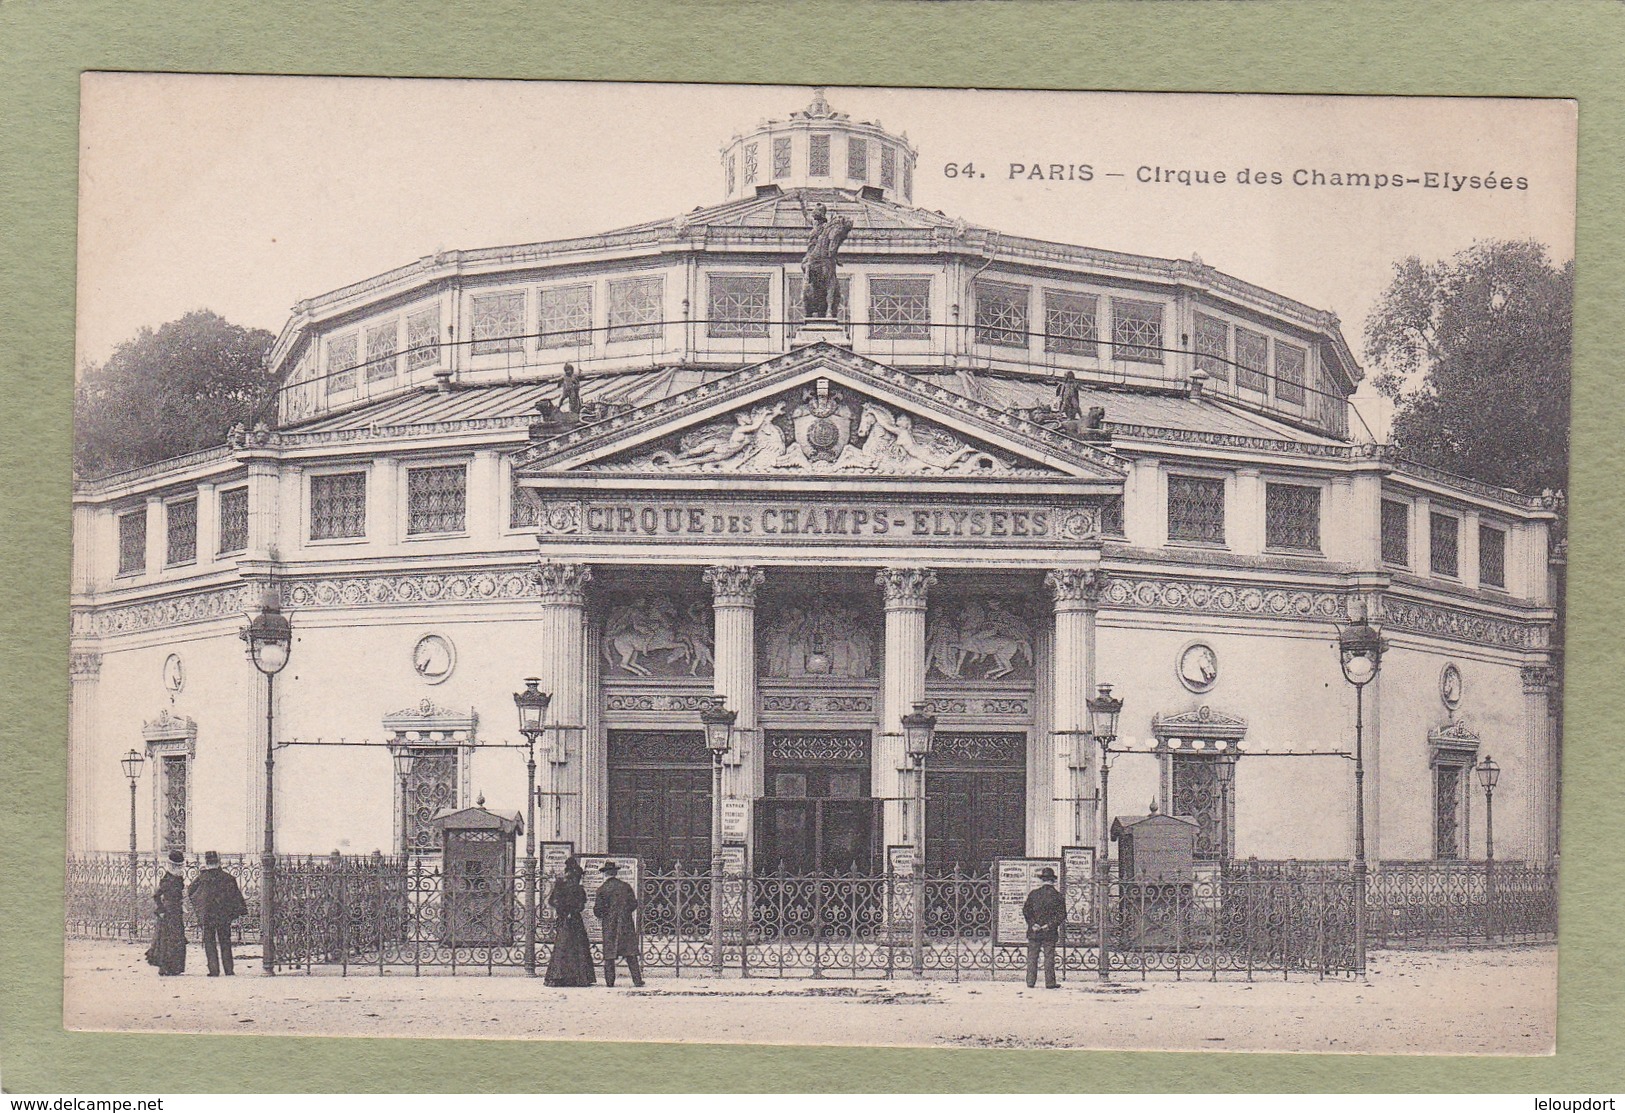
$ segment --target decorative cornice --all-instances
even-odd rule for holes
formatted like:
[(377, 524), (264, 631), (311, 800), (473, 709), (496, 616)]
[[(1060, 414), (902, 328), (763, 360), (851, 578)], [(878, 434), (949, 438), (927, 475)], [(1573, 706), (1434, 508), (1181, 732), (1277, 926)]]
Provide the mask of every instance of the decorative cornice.
[(633, 711), (675, 713), (697, 713), (711, 706), (716, 697), (711, 692), (683, 694), (655, 693), (611, 693), (606, 696), (606, 710), (612, 712)]
[(1194, 710), (1167, 715), (1153, 715), (1152, 730), (1159, 752), (1235, 752), (1236, 746), (1205, 745), (1201, 743), (1240, 743), (1245, 737), (1248, 725), (1245, 719), (1214, 710), (1205, 704)]
[(1382, 599), (1381, 616), (1384, 627), (1463, 642), (1501, 648), (1536, 650), (1545, 648), (1549, 642), (1550, 626), (1547, 622), (1494, 618), (1453, 607), (1404, 600), (1388, 595)]
[(99, 677), (101, 666), (101, 653), (97, 651), (72, 651), (70, 655), (70, 680), (77, 682), (87, 682), (95, 680)]
[(881, 569), (876, 575), (875, 582), (884, 589), (886, 609), (923, 609), (926, 605), (926, 598), (930, 587), (936, 583), (936, 573), (930, 569), (915, 567), (894, 567)]
[(390, 736), (389, 742), (395, 746), (411, 743), (447, 743), (462, 746), (474, 745), (478, 719), (477, 713), (473, 709), (463, 712), (436, 706), (430, 699), (424, 698), (417, 705), (387, 714), (382, 719), (383, 728)]
[(1097, 608), (1107, 583), (1107, 577), (1099, 569), (1066, 568), (1052, 570), (1046, 573), (1044, 582), (1051, 592), (1058, 609), (1080, 609), (1089, 611)]
[(948, 715), (1013, 716), (1024, 717), (1031, 715), (1031, 701), (1024, 697), (988, 696), (984, 697), (929, 697), (925, 700), (927, 713), (941, 716)]
[(591, 568), (584, 564), (542, 560), (532, 574), (542, 602), (550, 604), (585, 605), (585, 585), (592, 580)]
[(149, 746), (160, 743), (173, 742), (187, 742), (189, 753), (194, 749), (198, 729), (196, 722), (189, 717), (172, 714), (168, 708), (162, 710), (154, 720), (143, 722), (142, 734), (144, 739)]
[(762, 569), (751, 566), (733, 565), (707, 567), (703, 573), (703, 581), (712, 587), (715, 605), (753, 607), (757, 590), (766, 579)]
[(148, 601), (95, 608), (73, 608), (70, 633), (76, 638), (104, 638), (227, 618), (241, 618), (246, 611), (257, 608), (264, 586), (241, 583), (220, 589), (177, 596), (162, 597)]
[(1480, 736), (1462, 719), (1454, 719), (1428, 732), (1430, 763), (1436, 763), (1441, 759), (1455, 758), (1471, 761), (1478, 751), (1481, 741)]
[(874, 708), (874, 697), (867, 695), (828, 695), (808, 693), (772, 694), (762, 696), (762, 711), (767, 712), (814, 712), (851, 713), (872, 712)]
[(1184, 579), (1161, 579), (1113, 575), (1107, 582), (1101, 598), (1102, 604), (1113, 609), (1339, 622), (1345, 614), (1342, 591), (1330, 589), (1286, 588)]

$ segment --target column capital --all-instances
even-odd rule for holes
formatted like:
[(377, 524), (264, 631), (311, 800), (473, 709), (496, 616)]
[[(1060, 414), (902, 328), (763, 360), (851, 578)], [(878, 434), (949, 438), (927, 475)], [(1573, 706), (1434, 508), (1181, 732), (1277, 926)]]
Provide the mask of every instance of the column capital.
[(101, 653), (97, 651), (76, 651), (70, 652), (70, 680), (78, 682), (86, 682), (96, 680), (99, 676), (101, 665)]
[(703, 571), (703, 580), (713, 589), (713, 600), (716, 605), (754, 606), (757, 588), (765, 581), (765, 573), (758, 567), (741, 565), (710, 566)]
[(1524, 694), (1538, 694), (1548, 692), (1555, 682), (1555, 669), (1549, 664), (1524, 665), (1520, 669)]
[(936, 581), (936, 573), (930, 569), (919, 567), (887, 567), (876, 573), (875, 582), (884, 589), (886, 608), (891, 609), (910, 609), (925, 608), (928, 590)]
[(1105, 573), (1095, 568), (1064, 568), (1049, 571), (1045, 577), (1045, 583), (1049, 588), (1058, 609), (1078, 609), (1093, 610), (1097, 608), (1107, 580)]
[(540, 596), (543, 603), (585, 605), (585, 586), (592, 578), (590, 566), (580, 563), (559, 562), (544, 560), (539, 562), (531, 576), (540, 588)]

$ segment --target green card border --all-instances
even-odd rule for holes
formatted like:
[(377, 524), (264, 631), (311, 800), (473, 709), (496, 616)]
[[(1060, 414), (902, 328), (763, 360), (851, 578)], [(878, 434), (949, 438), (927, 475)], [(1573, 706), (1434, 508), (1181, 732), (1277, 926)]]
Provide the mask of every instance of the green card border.
[[(1619, 956), (1625, 825), (1607, 715), (1616, 709), (1621, 595), (1610, 583), (1625, 529), (1608, 449), (1625, 390), (1610, 348), (1625, 293), (1625, 149), (1625, 5), (1599, 2), (1249, 3), (1014, 2), (997, 5), (893, 3), (530, 3), (313, 5), (291, 0), (172, 5), (153, 0), (0, 3), (0, 209), (0, 603), (0, 786), (0, 1070), (9, 1093), (484, 1091), (1409, 1091), (1570, 1093), (1618, 1089), (1625, 965)], [(67, 684), (69, 463), (79, 74), (92, 69), (762, 83), (1566, 97), (1580, 101), (1579, 234), (1565, 817), (1559, 1054), (1541, 1059), (841, 1049), (106, 1035), (61, 1030), (61, 907)]]

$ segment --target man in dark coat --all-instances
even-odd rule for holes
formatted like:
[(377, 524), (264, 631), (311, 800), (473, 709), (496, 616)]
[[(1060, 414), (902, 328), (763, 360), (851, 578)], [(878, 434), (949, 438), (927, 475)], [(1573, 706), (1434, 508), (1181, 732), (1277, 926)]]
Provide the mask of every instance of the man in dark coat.
[(1027, 986), (1036, 986), (1040, 949), (1044, 956), (1046, 988), (1058, 988), (1055, 963), (1055, 953), (1060, 931), (1066, 915), (1065, 901), (1054, 885), (1058, 875), (1048, 866), (1041, 868), (1038, 875), (1041, 884), (1030, 892), (1024, 901), (1023, 914), (1027, 924)]
[(606, 861), (599, 870), (607, 876), (599, 889), (594, 902), (593, 913), (602, 923), (603, 953), (606, 986), (613, 987), (615, 983), (617, 958), (624, 957), (634, 985), (643, 986), (640, 952), (641, 945), (635, 917), (638, 902), (632, 887), (618, 878), (619, 866), (613, 861)]
[(208, 967), (208, 976), (234, 975), (231, 934), (233, 921), (247, 913), (247, 907), (236, 879), (221, 868), (218, 853), (212, 850), (205, 853), (204, 866), (187, 891), (201, 928), (202, 940)]

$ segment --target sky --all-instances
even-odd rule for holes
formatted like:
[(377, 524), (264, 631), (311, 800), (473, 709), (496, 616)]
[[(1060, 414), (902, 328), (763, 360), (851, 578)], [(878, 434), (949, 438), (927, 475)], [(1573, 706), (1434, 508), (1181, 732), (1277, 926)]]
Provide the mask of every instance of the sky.
[[(800, 87), (118, 74), (86, 74), (82, 84), (77, 366), (105, 360), (119, 342), (196, 309), (208, 308), (237, 324), (280, 332), (293, 303), (435, 253), (585, 235), (673, 215), (723, 200), (722, 146), (730, 136), (807, 106), (812, 90)], [(831, 87), (826, 95), (833, 109), (905, 133), (919, 152), (913, 203), (1007, 233), (1157, 257), (1190, 258), (1341, 317), (1345, 337), (1359, 358), (1364, 321), (1402, 258), (1447, 258), (1482, 238), (1535, 239), (1560, 263), (1574, 257), (1575, 115), (1572, 101), (925, 90)], [(1295, 171), (1415, 178), (1400, 186), (1293, 185)], [(1240, 183), (1242, 170), (1281, 173), (1281, 184)], [(1030, 177), (1034, 165), (1071, 167), (1056, 181)], [(974, 164), (976, 175), (947, 176), (948, 164)], [(1361, 405), (1380, 430), (1386, 407)]]

